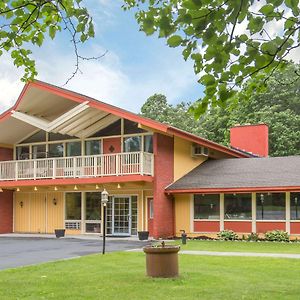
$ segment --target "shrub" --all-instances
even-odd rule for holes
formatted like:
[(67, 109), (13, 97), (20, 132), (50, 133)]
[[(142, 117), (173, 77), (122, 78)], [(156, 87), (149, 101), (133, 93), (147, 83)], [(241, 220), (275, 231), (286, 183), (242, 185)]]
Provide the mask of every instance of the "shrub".
[(238, 236), (234, 231), (230, 230), (224, 230), (218, 233), (218, 238), (221, 240), (226, 240), (224, 241), (231, 240), (237, 240), (238, 238)]
[(247, 240), (249, 241), (253, 241), (257, 242), (259, 239), (259, 234), (257, 233), (253, 233), (253, 232), (247, 236)]
[(272, 230), (274, 231), (269, 231), (265, 233), (265, 239), (268, 241), (287, 242), (289, 241), (289, 237), (288, 233), (280, 230)]

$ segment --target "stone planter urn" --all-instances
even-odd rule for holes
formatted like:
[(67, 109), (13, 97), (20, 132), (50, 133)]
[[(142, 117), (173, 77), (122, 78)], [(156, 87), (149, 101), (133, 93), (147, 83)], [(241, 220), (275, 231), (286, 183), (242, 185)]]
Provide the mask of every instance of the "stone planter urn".
[(180, 249), (180, 246), (166, 245), (163, 241), (162, 244), (157, 246), (147, 246), (142, 248), (146, 255), (146, 275), (152, 277), (171, 278), (179, 276), (178, 263), (178, 253)]

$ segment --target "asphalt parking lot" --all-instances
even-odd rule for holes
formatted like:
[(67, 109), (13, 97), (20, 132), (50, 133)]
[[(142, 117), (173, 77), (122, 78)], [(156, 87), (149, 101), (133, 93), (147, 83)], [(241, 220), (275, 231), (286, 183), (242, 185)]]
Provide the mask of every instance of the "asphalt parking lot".
[[(65, 239), (34, 238), (0, 237), (0, 270), (17, 267), (64, 259), (68, 259), (96, 253), (102, 253), (102, 241), (98, 240), (86, 240), (69, 238)], [(106, 242), (106, 252), (123, 251), (132, 249), (141, 248), (149, 242), (119, 240), (110, 240)]]

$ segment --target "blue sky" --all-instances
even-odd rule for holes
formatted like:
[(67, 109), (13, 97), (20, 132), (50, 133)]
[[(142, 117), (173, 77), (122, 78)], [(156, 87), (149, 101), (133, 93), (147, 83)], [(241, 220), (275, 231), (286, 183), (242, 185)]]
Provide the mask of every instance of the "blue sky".
[[(148, 97), (156, 93), (162, 93), (166, 95), (170, 103), (177, 103), (181, 101), (195, 101), (202, 96), (203, 89), (197, 82), (197, 78), (194, 74), (192, 62), (183, 60), (180, 49), (168, 48), (164, 39), (159, 39), (155, 36), (148, 37), (140, 31), (133, 12), (124, 12), (121, 8), (121, 0), (85, 0), (94, 19), (96, 30), (96, 38), (91, 40), (81, 48), (81, 55), (88, 56), (96, 56), (108, 49), (108, 52), (104, 58), (98, 61), (82, 62), (81, 67), (83, 74), (79, 74), (65, 87), (112, 104), (137, 112)], [(68, 79), (74, 68), (75, 59), (72, 46), (66, 33), (62, 33), (53, 41), (47, 40), (41, 48), (33, 48), (39, 74), (37, 78), (60, 86)], [(6, 109), (14, 103), (23, 85), (19, 80), (22, 74), (22, 70), (17, 70), (12, 64), (8, 56), (3, 56), (0, 60), (0, 110)]]

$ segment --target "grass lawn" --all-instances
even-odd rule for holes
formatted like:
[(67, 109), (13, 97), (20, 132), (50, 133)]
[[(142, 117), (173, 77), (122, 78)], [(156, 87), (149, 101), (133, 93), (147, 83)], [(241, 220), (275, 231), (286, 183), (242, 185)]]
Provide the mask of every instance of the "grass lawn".
[(188, 240), (186, 245), (181, 245), (181, 240), (180, 242), (179, 240), (174, 243), (180, 244), (182, 250), (198, 250), (207, 251), (240, 252), (253, 252), (276, 253), (289, 253), (300, 254), (300, 243), (291, 243), (269, 242), (254, 242), (232, 241), (208, 241), (192, 240)]
[(0, 276), (0, 300), (13, 299), (61, 299), (65, 300), (70, 299), (116, 299), (120, 300), (133, 299), (190, 299), (273, 299), (299, 299), (300, 291), (299, 275), (300, 265), (300, 260), (290, 259), (227, 257), (215, 257), (180, 255), (180, 277), (176, 279), (154, 279), (145, 277), (145, 258), (143, 253), (129, 253), (121, 252), (104, 255), (92, 255), (77, 259), (1, 271)]

